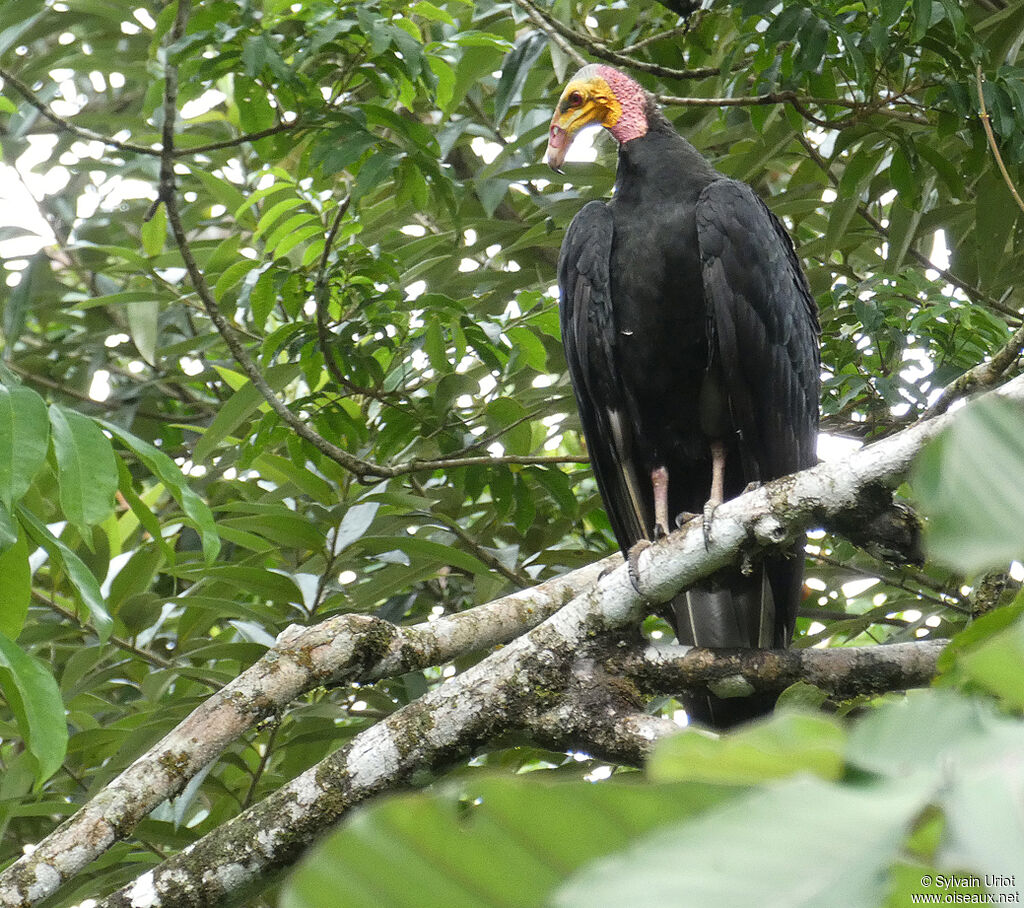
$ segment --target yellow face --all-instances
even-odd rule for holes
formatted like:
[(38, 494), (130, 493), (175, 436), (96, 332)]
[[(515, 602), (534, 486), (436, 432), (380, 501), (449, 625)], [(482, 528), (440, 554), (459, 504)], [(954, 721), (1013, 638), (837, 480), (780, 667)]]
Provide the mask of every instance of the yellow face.
[(594, 124), (610, 128), (615, 125), (622, 113), (621, 106), (605, 80), (597, 75), (586, 79), (575, 78), (568, 83), (559, 100), (550, 125), (547, 161), (553, 169), (560, 172), (562, 164), (575, 135), (584, 127)]

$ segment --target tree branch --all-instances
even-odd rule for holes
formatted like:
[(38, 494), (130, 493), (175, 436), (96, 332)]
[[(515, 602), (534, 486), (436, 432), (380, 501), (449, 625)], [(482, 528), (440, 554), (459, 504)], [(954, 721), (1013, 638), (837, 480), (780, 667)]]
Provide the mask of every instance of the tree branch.
[(937, 659), (949, 641), (943, 640), (923, 640), (915, 642), (862, 647), (837, 647), (825, 649), (753, 650), (712, 650), (679, 646), (652, 646), (625, 654), (613, 665), (649, 693), (670, 694), (683, 690), (724, 695), (730, 690), (748, 693), (778, 693), (795, 682), (804, 681), (820, 688), (836, 699), (842, 700), (928, 685), (936, 675)]
[(338, 615), (312, 627), (291, 626), (279, 636), (277, 644), (256, 663), (204, 703), (75, 814), (0, 875), (0, 905), (27, 905), (47, 896), (131, 831), (157, 805), (180, 792), (192, 777), (211, 762), (239, 736), (304, 693), (324, 684), (374, 680), (442, 664), (466, 654), (506, 643), (543, 621), (569, 600), (594, 583), (601, 572), (622, 563), (618, 554), (586, 567), (471, 610), (410, 627), (399, 627), (380, 619), (357, 615)]
[[(579, 653), (597, 636), (635, 623), (651, 604), (666, 601), (701, 578), (745, 556), (787, 546), (809, 527), (860, 513), (864, 491), (898, 482), (906, 473), (920, 448), (948, 425), (951, 417), (945, 414), (864, 448), (842, 461), (823, 464), (773, 482), (719, 505), (709, 525), (709, 536), (696, 521), (641, 552), (635, 585), (625, 564), (616, 568), (541, 624), (446, 683), (382, 720), (267, 798), (101, 903), (108, 908), (131, 905), (144, 898), (150, 908), (223, 904), (267, 874), (292, 862), (307, 844), (353, 806), (382, 791), (409, 783), (418, 771), (439, 770), (470, 753), (502, 729), (513, 725), (540, 691), (562, 690)], [(994, 393), (1018, 401), (1024, 400), (1024, 378), (1016, 379)]]
[(1007, 169), (1000, 152), (991, 125), (991, 119), (987, 111), (983, 92), (984, 76), (979, 62), (976, 69), (977, 94), (980, 108), (979, 116), (989, 144), (998, 167), (1006, 185), (1019, 208), (1024, 212), (1024, 203)]
[(663, 78), (678, 79), (697, 79), (720, 75), (721, 67), (707, 67), (688, 69), (676, 69), (632, 58), (610, 49), (602, 42), (571, 29), (528, 0), (514, 0), (543, 32), (581, 67), (588, 62), (572, 45), (584, 48), (594, 56), (620, 66), (649, 73)]

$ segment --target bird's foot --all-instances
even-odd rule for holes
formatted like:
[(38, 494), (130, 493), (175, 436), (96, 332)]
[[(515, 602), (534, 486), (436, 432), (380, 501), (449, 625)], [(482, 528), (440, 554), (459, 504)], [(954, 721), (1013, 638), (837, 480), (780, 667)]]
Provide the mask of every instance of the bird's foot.
[(743, 494), (754, 491), (761, 488), (763, 484), (761, 481), (752, 481), (747, 484), (743, 489), (741, 494)]
[(711, 538), (711, 524), (714, 514), (717, 509), (719, 502), (710, 499), (705, 505), (702, 516), (702, 525), (705, 549), (710, 548)]
[(752, 576), (754, 569), (754, 563), (752, 557), (748, 552), (744, 552), (740, 564), (740, 572), (742, 576), (747, 577)]
[(659, 522), (654, 525), (652, 533), (654, 541), (658, 541), (668, 536), (669, 531), (666, 526)]
[(639, 540), (627, 551), (627, 561), (629, 577), (632, 585), (639, 595), (644, 596), (640, 586), (638, 560), (643, 551), (650, 547), (653, 544), (647, 540)]
[(701, 516), (701, 515), (693, 512), (683, 511), (676, 515), (674, 522), (677, 529), (681, 529), (685, 525)]

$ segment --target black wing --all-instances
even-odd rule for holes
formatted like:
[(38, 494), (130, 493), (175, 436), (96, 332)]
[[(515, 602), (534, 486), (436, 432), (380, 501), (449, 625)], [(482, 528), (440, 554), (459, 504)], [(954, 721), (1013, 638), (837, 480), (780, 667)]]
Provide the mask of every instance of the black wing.
[(625, 407), (614, 359), (615, 331), (609, 275), (609, 267), (614, 229), (612, 212), (604, 202), (592, 201), (584, 206), (573, 220), (563, 240), (558, 269), (561, 329), (567, 362), (593, 469), (609, 519), (621, 548), (625, 551), (636, 541), (648, 535), (646, 527), (653, 526), (653, 514), (648, 518), (643, 509), (644, 498), (633, 467)]
[(699, 197), (696, 215), (712, 357), (717, 357), (735, 426), (740, 435), (740, 446), (748, 479), (769, 480), (815, 464), (820, 380), (817, 309), (787, 232), (762, 201), (746, 184), (724, 179), (708, 184)]

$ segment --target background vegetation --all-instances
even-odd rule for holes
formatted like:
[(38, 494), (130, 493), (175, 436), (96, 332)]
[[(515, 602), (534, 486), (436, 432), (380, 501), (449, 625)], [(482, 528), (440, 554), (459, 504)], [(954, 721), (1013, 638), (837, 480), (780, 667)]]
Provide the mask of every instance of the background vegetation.
[[(1024, 217), (1011, 191), (1024, 165), (1024, 3), (931, 1), (668, 4), (611, 2), (196, 0), (186, 20), (175, 3), (3, 0), (0, 4), (0, 233), (3, 358), (0, 371), (0, 860), (10, 862), (263, 652), (285, 627), (351, 611), (409, 624), (461, 610), (592, 562), (615, 548), (585, 457), (559, 339), (554, 268), (562, 232), (583, 201), (608, 194), (614, 177), (614, 143), (597, 135), (595, 157), (556, 177), (540, 162), (553, 101), (581, 58), (625, 67), (660, 97), (675, 125), (727, 175), (751, 182), (791, 230), (822, 312), (823, 431), (852, 440), (887, 436), (919, 418), (948, 383), (994, 355), (989, 384), (1016, 368), (1024, 303), (1018, 247)], [(691, 734), (669, 743), (649, 770), (650, 783), (583, 785), (611, 771), (588, 756), (503, 746), (462, 764), (453, 787), (380, 804), (325, 844), (331, 859), (310, 864), (293, 881), (286, 904), (362, 904), (513, 904), (543, 901), (579, 867), (560, 904), (622, 903), (614, 886), (692, 894), (692, 904), (744, 903), (748, 886), (787, 894), (810, 863), (822, 872), (811, 903), (904, 904), (927, 868), (1023, 874), (1021, 723), (1024, 639), (1018, 604), (975, 622), (1015, 590), (1009, 563), (1023, 555), (1020, 412), (1005, 407), (980, 411), (929, 453), (911, 491), (932, 507), (935, 555), (923, 566), (892, 566), (832, 535), (813, 534), (796, 646), (890, 643), (963, 634), (944, 660), (943, 692), (831, 706), (813, 691), (797, 689), (773, 724), (715, 743)], [(367, 685), (318, 689), (246, 737), (49, 904), (65, 905), (110, 891), (197, 839), (370, 726), (480, 657)], [(565, 787), (483, 776), (484, 767), (504, 776), (542, 768)], [(645, 631), (668, 639), (668, 626), (652, 616)], [(177, 67), (177, 96), (167, 94), (167, 63)], [(720, 874), (699, 875), (714, 853)]]

